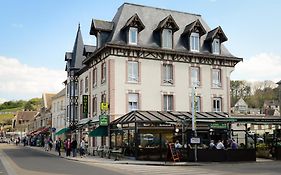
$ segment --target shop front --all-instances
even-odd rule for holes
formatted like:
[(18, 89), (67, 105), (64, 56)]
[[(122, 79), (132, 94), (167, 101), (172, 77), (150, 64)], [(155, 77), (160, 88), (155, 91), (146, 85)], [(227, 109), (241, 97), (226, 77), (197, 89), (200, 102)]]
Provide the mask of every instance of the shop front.
[[(169, 160), (167, 154), (169, 151), (167, 147), (168, 143), (174, 143), (178, 140), (182, 146), (181, 151), (184, 155), (181, 155), (182, 160), (187, 161), (192, 161), (192, 151), (195, 145), (189, 142), (193, 136), (193, 132), (191, 126), (192, 114), (189, 112), (174, 112), (152, 111), (133, 111), (110, 123), (110, 145), (111, 149), (121, 149), (124, 156), (130, 157), (139, 160)], [(205, 113), (201, 112), (196, 114), (197, 132), (200, 142), (197, 146), (200, 151), (200, 155), (204, 157), (203, 150), (207, 150), (211, 139), (218, 140), (228, 139), (230, 135), (230, 121), (226, 113)], [(216, 122), (220, 127), (214, 125)]]

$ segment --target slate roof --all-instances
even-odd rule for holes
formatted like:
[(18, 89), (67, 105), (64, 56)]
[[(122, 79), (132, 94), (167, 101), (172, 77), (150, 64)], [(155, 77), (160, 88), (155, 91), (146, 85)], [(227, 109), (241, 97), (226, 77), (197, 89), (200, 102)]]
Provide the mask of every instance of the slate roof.
[(21, 112), (17, 112), (16, 117), (16, 118), (18, 121), (21, 120), (29, 121), (33, 119), (36, 114), (40, 112), (34, 111), (19, 111)]
[(281, 79), (280, 81), (275, 84), (281, 85)]
[(92, 53), (96, 50), (96, 46), (88, 45), (84, 45), (84, 55), (87, 53)]
[[(125, 26), (127, 22), (133, 15), (137, 14), (140, 19), (145, 27), (139, 34), (138, 46), (142, 47), (155, 48), (160, 48), (160, 38), (156, 38), (154, 32), (153, 32), (158, 26), (161, 21), (171, 15), (175, 22), (180, 29), (174, 33), (174, 50), (183, 51), (188, 52), (188, 48), (183, 42), (182, 40), (187, 40), (187, 38), (181, 38), (186, 26), (192, 23), (198, 19), (202, 25), (207, 32), (211, 31), (210, 27), (207, 25), (200, 15), (159, 8), (145, 6), (128, 3), (124, 3), (118, 10), (112, 21), (114, 24), (110, 37), (108, 37), (107, 43), (126, 45), (126, 41), (124, 39), (126, 34), (121, 29)], [(204, 44), (207, 34), (206, 34), (201, 37), (200, 43), (202, 48), (200, 53), (210, 54), (210, 48), (207, 48), (207, 44)], [(222, 44), (221, 49), (221, 55), (233, 57), (233, 56)], [(208, 37), (212, 37), (212, 33), (208, 35), (211, 35)]]
[(66, 88), (63, 88), (62, 90), (52, 97), (52, 99), (55, 99), (65, 96), (66, 91), (65, 93), (66, 89)]
[(84, 49), (84, 45), (82, 36), (80, 28), (80, 24), (77, 31), (76, 37), (73, 48), (72, 52), (66, 52), (65, 57), (65, 61), (67, 61), (66, 66), (66, 71), (69, 71), (71, 69), (75, 69), (79, 70), (83, 68), (85, 65), (82, 64), (82, 63), (85, 58), (83, 55)]
[(94, 19), (92, 19), (91, 28), (90, 34), (93, 35), (91, 34), (95, 35), (96, 33), (96, 31), (108, 31), (108, 32), (112, 31), (114, 26), (113, 22), (100, 20)]

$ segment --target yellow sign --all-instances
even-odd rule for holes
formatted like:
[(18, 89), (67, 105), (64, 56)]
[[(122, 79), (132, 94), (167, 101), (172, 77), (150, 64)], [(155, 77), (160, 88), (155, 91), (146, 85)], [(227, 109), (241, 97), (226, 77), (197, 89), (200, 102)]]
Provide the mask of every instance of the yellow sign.
[(108, 103), (100, 103), (100, 109), (103, 111), (107, 111), (109, 106)]

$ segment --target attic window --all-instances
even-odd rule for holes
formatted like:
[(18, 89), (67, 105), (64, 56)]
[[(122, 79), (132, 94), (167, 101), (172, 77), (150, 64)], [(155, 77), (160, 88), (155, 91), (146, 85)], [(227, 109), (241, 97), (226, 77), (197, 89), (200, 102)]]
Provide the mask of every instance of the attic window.
[(137, 45), (138, 35), (138, 29), (134, 27), (130, 27), (129, 30), (129, 44)]
[(192, 34), (191, 32), (190, 39), (190, 51), (199, 52), (199, 33), (197, 33), (193, 32)]
[(171, 49), (172, 49), (173, 43), (173, 33), (171, 29), (163, 29), (162, 34), (162, 48)]
[(220, 40), (216, 38), (215, 38), (212, 43), (212, 53), (215, 54), (220, 54)]

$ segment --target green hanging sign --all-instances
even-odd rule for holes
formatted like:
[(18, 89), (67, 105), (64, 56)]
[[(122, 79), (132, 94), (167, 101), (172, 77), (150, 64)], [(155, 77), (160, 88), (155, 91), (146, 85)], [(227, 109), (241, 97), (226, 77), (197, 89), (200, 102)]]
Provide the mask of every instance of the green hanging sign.
[(99, 118), (99, 125), (102, 126), (108, 126), (109, 120), (109, 116), (107, 115), (100, 115)]
[(227, 124), (225, 123), (212, 123), (211, 125), (210, 123), (210, 128), (215, 129), (227, 129)]

